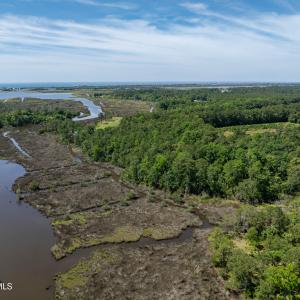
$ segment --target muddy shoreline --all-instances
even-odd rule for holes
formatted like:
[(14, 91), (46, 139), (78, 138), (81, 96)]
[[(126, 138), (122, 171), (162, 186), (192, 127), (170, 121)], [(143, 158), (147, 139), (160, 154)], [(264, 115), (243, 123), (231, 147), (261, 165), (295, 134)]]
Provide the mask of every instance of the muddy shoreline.
[[(55, 263), (60, 274), (55, 277), (54, 286), (48, 287), (48, 291), (54, 299), (115, 299), (126, 292), (127, 299), (163, 299), (225, 299), (230, 297), (223, 287), (223, 282), (215, 272), (210, 260), (210, 253), (207, 237), (211, 229), (210, 223), (199, 215), (188, 212), (185, 208), (169, 205), (167, 201), (160, 201), (162, 194), (158, 191), (150, 191), (145, 188), (122, 182), (120, 178), (121, 170), (108, 164), (91, 163), (79, 152), (75, 152), (68, 146), (60, 144), (56, 137), (48, 134), (39, 135), (39, 126), (30, 126), (25, 128), (12, 130), (11, 135), (32, 158), (25, 157), (4, 137), (0, 136), (0, 156), (24, 166), (27, 171), (26, 175), (16, 180), (14, 189), (22, 200), (36, 209), (50, 220), (55, 238), (52, 253), (59, 261)], [(115, 260), (109, 262), (111, 280), (106, 281), (107, 275), (102, 273), (102, 262), (98, 261), (107, 251), (114, 253)], [(166, 266), (161, 262), (172, 257), (172, 267), (168, 266), (171, 280), (166, 286), (160, 282)], [(132, 277), (118, 278), (120, 270), (133, 273)], [(92, 263), (100, 266), (91, 274), (86, 267)], [(133, 290), (129, 288), (135, 282), (139, 282), (140, 289)], [(213, 274), (213, 281), (209, 282), (203, 279), (208, 274)], [(156, 267), (155, 272), (147, 271), (150, 262)], [(194, 267), (199, 264), (198, 274), (194, 279)], [(150, 279), (143, 281), (139, 280), (147, 273)], [(144, 269), (142, 276), (132, 270)], [(113, 280), (122, 280), (122, 285), (118, 284)], [(177, 286), (175, 282), (187, 282)], [(170, 288), (174, 289), (174, 294), (170, 293)], [(202, 254), (198, 258), (199, 250)]]

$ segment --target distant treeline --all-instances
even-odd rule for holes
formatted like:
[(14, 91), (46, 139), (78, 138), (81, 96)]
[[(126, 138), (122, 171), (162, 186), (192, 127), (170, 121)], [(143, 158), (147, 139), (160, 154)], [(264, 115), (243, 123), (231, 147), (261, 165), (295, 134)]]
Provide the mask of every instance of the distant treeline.
[(289, 121), (295, 123), (299, 123), (300, 99), (294, 99), (290, 102), (285, 100), (281, 101), (280, 100), (275, 104), (268, 104), (272, 101), (268, 101), (264, 106), (260, 103), (253, 103), (251, 109), (247, 102), (245, 104), (238, 102), (235, 107), (228, 106), (226, 102), (217, 104), (207, 107), (201, 107), (199, 114), (206, 122), (216, 127), (221, 127), (239, 125), (259, 124), (268, 123), (285, 122)]
[(191, 87), (183, 88), (163, 88), (159, 87), (155, 88), (118, 88), (105, 91), (98, 91), (94, 93), (94, 97), (103, 97), (107, 96), (118, 99), (127, 100), (152, 101), (152, 102), (169, 101), (183, 101), (187, 102), (198, 101), (221, 101), (252, 100), (263, 100), (272, 99), (274, 100), (300, 98), (300, 85), (298, 86), (281, 86), (259, 87), (255, 87), (247, 88), (243, 87), (235, 88), (189, 88)]
[(291, 122), (299, 122), (300, 100), (300, 87), (294, 87), (239, 88), (225, 89), (201, 89), (197, 88), (189, 89), (155, 88), (151, 89), (113, 89), (108, 94), (104, 92), (94, 92), (94, 97), (111, 97), (119, 99), (157, 102), (158, 107), (163, 110), (179, 109), (190, 109), (197, 110), (202, 118), (208, 123), (216, 127), (220, 127), (237, 125), (256, 124), (293, 121)]

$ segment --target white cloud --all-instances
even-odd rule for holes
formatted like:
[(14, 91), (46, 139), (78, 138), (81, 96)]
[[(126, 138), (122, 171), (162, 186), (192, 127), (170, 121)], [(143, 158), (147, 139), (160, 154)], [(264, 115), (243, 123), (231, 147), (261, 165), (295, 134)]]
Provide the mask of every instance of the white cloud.
[(198, 3), (185, 2), (181, 4), (181, 6), (190, 10), (198, 12), (199, 11), (203, 11), (207, 9), (207, 5), (203, 3), (198, 2)]
[(152, 81), (166, 80), (239, 81), (268, 81), (300, 81), (299, 69), (300, 65), (300, 34), (294, 29), (300, 27), (300, 15), (284, 15), (267, 14), (251, 18), (234, 18), (233, 22), (213, 22), (200, 19), (201, 23), (195, 23), (191, 26), (169, 24), (169, 28), (162, 30), (143, 20), (105, 19), (93, 24), (58, 20), (12, 16), (1, 16), (0, 21), (0, 82), (33, 81)]
[(123, 3), (117, 3), (101, 2), (94, 0), (75, 0), (75, 2), (79, 3), (79, 4), (95, 6), (99, 7), (114, 8), (128, 10), (133, 9), (133, 6), (129, 4)]

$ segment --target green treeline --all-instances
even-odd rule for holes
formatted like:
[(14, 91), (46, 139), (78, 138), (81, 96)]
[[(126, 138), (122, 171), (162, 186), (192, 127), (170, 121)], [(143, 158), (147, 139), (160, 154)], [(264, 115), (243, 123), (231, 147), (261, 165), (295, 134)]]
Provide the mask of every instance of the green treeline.
[[(213, 103), (203, 106), (193, 108), (195, 109), (199, 109), (199, 115), (207, 122), (216, 127), (221, 127), (239, 125), (285, 122), (289, 121), (297, 123), (299, 122), (300, 98), (296, 102), (292, 101), (278, 100), (275, 104), (270, 101), (266, 101), (262, 103), (263, 101), (252, 102), (250, 106), (247, 101), (237, 101), (233, 103), (223, 102), (217, 103)], [(298, 115), (298, 117), (294, 118)]]
[(196, 110), (177, 109), (139, 115), (123, 119), (119, 127), (105, 130), (96, 130), (94, 126), (85, 126), (68, 122), (52, 122), (48, 129), (59, 132), (65, 142), (74, 143), (79, 146), (95, 160), (107, 161), (125, 168), (124, 175), (127, 179), (173, 192), (188, 193), (235, 198), (245, 202), (255, 204), (278, 199), (284, 194), (294, 194), (300, 191), (300, 129), (297, 125), (283, 126), (277, 126), (275, 132), (266, 132), (252, 135), (246, 134), (242, 127), (233, 130), (233, 134), (226, 137), (224, 131), (205, 123)]
[(127, 100), (152, 101), (152, 102), (171, 101), (191, 102), (196, 101), (237, 101), (241, 100), (246, 101), (268, 100), (275, 101), (285, 99), (289, 100), (299, 98), (300, 92), (300, 87), (299, 86), (276, 86), (256, 87), (246, 88), (248, 87), (226, 88), (200, 88), (195, 86), (185, 87), (175, 86), (167, 88), (165, 87), (147, 88), (135, 87), (127, 88), (116, 88), (108, 91), (104, 90), (94, 92), (95, 97), (107, 97), (116, 99)]
[(300, 217), (297, 208), (288, 208), (285, 212), (279, 207), (273, 206), (253, 207), (247, 206), (240, 209), (234, 218), (228, 221), (223, 223), (223, 229), (217, 229), (211, 237), (211, 240), (214, 253), (213, 258), (214, 264), (221, 269), (221, 274), (227, 281), (227, 288), (237, 292), (242, 293), (247, 297), (264, 300), (275, 299), (300, 299)]
[(164, 88), (142, 89), (116, 89), (107, 94), (99, 92), (94, 93), (94, 97), (111, 97), (126, 100), (151, 101), (157, 103), (157, 107), (162, 110), (185, 109), (189, 109), (198, 112), (200, 117), (206, 122), (216, 127), (221, 127), (237, 125), (256, 124), (283, 122), (291, 121), (296, 123), (300, 121), (299, 115), (300, 107), (300, 87), (276, 87), (256, 88), (215, 89), (194, 88), (180, 89)]
[(39, 124), (43, 122), (48, 121), (55, 119), (60, 120), (64, 120), (76, 116), (76, 114), (69, 112), (65, 110), (50, 111), (41, 111), (21, 110), (17, 110), (12, 112), (6, 112), (0, 113), (0, 128), (7, 126), (11, 126), (15, 127), (22, 126), (29, 124)]

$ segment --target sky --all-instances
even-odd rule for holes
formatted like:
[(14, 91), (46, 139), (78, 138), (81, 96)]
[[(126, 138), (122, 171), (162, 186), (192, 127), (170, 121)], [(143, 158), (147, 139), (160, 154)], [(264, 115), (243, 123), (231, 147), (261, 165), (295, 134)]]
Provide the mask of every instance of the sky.
[(182, 82), (186, 81), (201, 82), (300, 82), (300, 0), (131, 0), (110, 1), (105, 0), (0, 0), (0, 83), (31, 82)]

